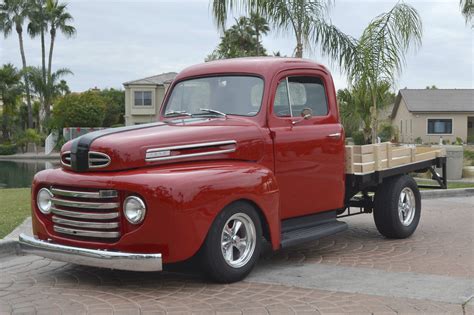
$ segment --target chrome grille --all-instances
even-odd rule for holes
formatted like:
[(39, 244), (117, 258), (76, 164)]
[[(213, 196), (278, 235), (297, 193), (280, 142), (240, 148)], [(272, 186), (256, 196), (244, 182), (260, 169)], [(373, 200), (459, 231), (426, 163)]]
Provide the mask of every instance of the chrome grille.
[(117, 191), (113, 190), (82, 191), (57, 188), (50, 188), (53, 195), (51, 211), (53, 215), (52, 219), (54, 224), (53, 228), (56, 233), (82, 238), (101, 238), (109, 240), (120, 238), (120, 204)]
[[(88, 155), (88, 162), (89, 168), (102, 168), (107, 166), (111, 163), (111, 159), (110, 158), (107, 154), (99, 152), (91, 151), (90, 151)], [(61, 156), (61, 162), (64, 166), (71, 167), (71, 152), (69, 151), (65, 151)]]

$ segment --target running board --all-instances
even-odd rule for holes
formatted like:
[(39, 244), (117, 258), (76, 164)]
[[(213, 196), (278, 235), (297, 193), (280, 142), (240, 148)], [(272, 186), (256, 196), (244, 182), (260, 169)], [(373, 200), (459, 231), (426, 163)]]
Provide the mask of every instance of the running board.
[(324, 213), (285, 220), (282, 223), (281, 248), (285, 248), (302, 243), (316, 240), (348, 229), (348, 226), (345, 222), (337, 221), (336, 216), (336, 210)]

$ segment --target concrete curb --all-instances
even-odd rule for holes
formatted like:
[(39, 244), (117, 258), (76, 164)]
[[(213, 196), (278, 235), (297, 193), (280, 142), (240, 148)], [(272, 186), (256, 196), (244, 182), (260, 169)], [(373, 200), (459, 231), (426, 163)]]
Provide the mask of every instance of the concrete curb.
[(460, 188), (458, 189), (442, 189), (424, 190), (420, 191), (422, 200), (423, 199), (433, 199), (437, 198), (454, 197), (465, 197), (474, 196), (474, 188)]
[(0, 257), (19, 255), (21, 251), (17, 240), (0, 240)]

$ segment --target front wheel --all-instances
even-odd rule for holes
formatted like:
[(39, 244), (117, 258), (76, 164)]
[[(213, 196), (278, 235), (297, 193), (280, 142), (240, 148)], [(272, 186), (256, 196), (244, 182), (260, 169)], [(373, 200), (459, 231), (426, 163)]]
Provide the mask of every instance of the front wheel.
[(236, 202), (225, 208), (216, 218), (211, 227), (201, 251), (201, 257), (203, 266), (212, 279), (218, 282), (227, 283), (239, 281), (246, 277), (250, 272), (259, 258), (261, 247), (262, 231), (260, 219), (254, 208), (250, 204), (243, 202)]
[(421, 196), (417, 185), (414, 179), (408, 175), (404, 175), (389, 179), (383, 182), (378, 188), (375, 195), (374, 221), (379, 232), (383, 235), (390, 238), (406, 238), (413, 234), (417, 227), (421, 216)]

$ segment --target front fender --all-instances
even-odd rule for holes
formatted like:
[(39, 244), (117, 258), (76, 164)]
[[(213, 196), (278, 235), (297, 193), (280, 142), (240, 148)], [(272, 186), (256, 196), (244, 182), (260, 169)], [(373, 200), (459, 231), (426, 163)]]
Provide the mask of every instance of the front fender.
[(75, 188), (115, 189), (121, 192), (122, 199), (128, 194), (137, 194), (144, 198), (148, 209), (144, 222), (138, 227), (132, 226), (122, 218), (123, 234), (117, 242), (111, 243), (77, 240), (66, 238), (53, 232), (51, 218), (43, 215), (36, 209), (34, 197), (32, 201), (33, 211), (33, 231), (41, 239), (50, 239), (62, 244), (81, 247), (106, 249), (140, 253), (161, 252), (165, 263), (181, 261), (191, 257), (199, 250), (216, 215), (227, 205), (237, 200), (246, 199), (257, 205), (266, 220), (273, 248), (278, 249), (280, 242), (279, 206), (279, 193), (277, 183), (272, 171), (256, 163), (236, 161), (185, 163), (153, 168), (145, 168), (118, 172), (76, 173), (59, 169), (40, 172), (35, 178), (32, 189), (33, 197), (42, 186), (58, 186)]

